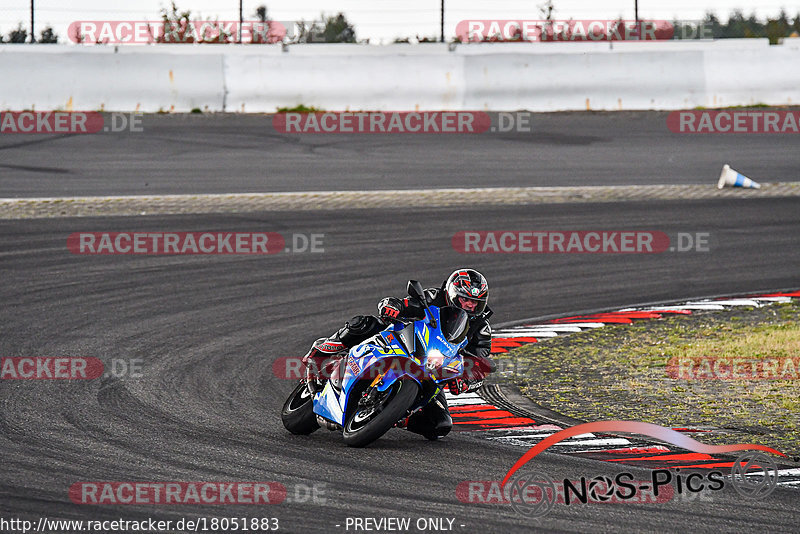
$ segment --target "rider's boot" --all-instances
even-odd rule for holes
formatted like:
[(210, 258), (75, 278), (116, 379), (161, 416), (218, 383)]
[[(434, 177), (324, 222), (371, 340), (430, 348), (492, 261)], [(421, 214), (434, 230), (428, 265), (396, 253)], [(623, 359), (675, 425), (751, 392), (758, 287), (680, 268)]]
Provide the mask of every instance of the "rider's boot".
[(452, 428), (453, 423), (448, 409), (444, 391), (440, 391), (433, 400), (423, 408), (410, 416), (405, 426), (410, 431), (419, 434), (430, 440), (435, 440), (448, 434)]
[(315, 341), (311, 348), (301, 360), (306, 369), (306, 378), (313, 391), (321, 389), (327, 379), (331, 376), (332, 370), (338, 360), (347, 353), (347, 349), (338, 338), (336, 333), (328, 338), (321, 338)]

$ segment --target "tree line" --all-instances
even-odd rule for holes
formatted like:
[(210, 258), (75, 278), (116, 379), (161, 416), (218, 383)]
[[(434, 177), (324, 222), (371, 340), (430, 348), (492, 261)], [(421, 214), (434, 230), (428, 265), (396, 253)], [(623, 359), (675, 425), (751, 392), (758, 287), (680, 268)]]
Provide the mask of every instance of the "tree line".
[[(706, 32), (703, 36), (716, 39), (733, 38), (768, 38), (771, 44), (776, 44), (783, 38), (800, 36), (800, 11), (792, 20), (783, 8), (777, 17), (761, 20), (755, 14), (745, 17), (743, 10), (738, 9), (731, 12), (725, 23), (714, 12), (708, 12), (701, 23)], [(335, 15), (320, 14), (320, 18), (312, 21), (297, 20), (297, 33), (291, 37), (290, 42), (297, 43), (351, 43), (368, 41), (357, 41), (354, 25), (349, 22), (342, 12)], [(163, 23), (179, 30), (186, 27), (191, 18), (191, 11), (180, 11), (173, 1), (169, 9), (165, 8), (161, 9), (161, 18)], [(0, 34), (0, 43), (26, 43), (29, 39), (29, 31), (20, 24), (5, 35)], [(187, 43), (224, 43), (235, 42), (235, 36), (226, 36), (218, 32), (213, 40), (192, 39), (180, 40), (160, 39), (156, 38), (156, 42)], [(683, 36), (694, 36), (692, 29), (697, 25), (691, 25), (678, 21), (674, 21), (674, 38), (679, 40)], [(52, 27), (48, 26), (41, 31), (39, 38), (36, 42), (45, 44), (58, 42), (58, 38)], [(253, 15), (258, 20), (267, 23), (271, 22), (265, 5), (260, 5)], [(432, 42), (437, 39), (433, 38), (416, 39), (420, 42)], [(410, 38), (397, 38), (395, 42), (409, 42)], [(252, 40), (253, 45), (270, 41), (264, 40)], [(80, 35), (76, 40), (80, 43)]]
[[(769, 38), (771, 44), (776, 44), (783, 38), (800, 36), (800, 12), (791, 20), (786, 11), (782, 9), (779, 15), (775, 18), (768, 18), (764, 21), (758, 19), (754, 13), (746, 18), (742, 10), (738, 9), (731, 12), (726, 23), (722, 22), (714, 13), (708, 12), (702, 21), (703, 27), (711, 32), (711, 37), (715, 39), (734, 38)], [(674, 21), (676, 38), (682, 35), (680, 31), (682, 24)]]

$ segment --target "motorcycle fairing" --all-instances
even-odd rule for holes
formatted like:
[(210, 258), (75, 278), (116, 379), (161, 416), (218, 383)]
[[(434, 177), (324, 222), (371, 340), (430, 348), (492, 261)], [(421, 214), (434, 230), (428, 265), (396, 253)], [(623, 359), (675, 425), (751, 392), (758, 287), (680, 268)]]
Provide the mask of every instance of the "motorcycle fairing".
[[(467, 343), (466, 339), (457, 344), (449, 343), (442, 334), (440, 328), (429, 328), (432, 319), (439, 325), (439, 308), (433, 307), (426, 311), (425, 318), (406, 325), (397, 323), (351, 349), (340, 365), (345, 365), (345, 371), (338, 392), (328, 380), (323, 390), (314, 400), (314, 413), (343, 426), (348, 409), (348, 403), (353, 386), (360, 380), (367, 380), (380, 391), (385, 391), (395, 382), (405, 377), (412, 379), (421, 385), (421, 379), (435, 371), (440, 375), (436, 382), (442, 382), (453, 376), (460, 375), (463, 370), (463, 363), (458, 351)], [(372, 369), (377, 365), (383, 365), (376, 369)]]

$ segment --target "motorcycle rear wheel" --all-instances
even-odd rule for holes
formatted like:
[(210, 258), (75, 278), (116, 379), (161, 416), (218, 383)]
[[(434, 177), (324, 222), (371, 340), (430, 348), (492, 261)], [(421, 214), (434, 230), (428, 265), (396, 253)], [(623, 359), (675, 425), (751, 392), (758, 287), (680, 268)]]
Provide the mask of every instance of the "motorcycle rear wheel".
[(305, 381), (300, 381), (286, 401), (281, 412), (281, 419), (286, 429), (293, 434), (300, 435), (308, 435), (320, 428), (313, 410), (313, 397), (309, 391)]

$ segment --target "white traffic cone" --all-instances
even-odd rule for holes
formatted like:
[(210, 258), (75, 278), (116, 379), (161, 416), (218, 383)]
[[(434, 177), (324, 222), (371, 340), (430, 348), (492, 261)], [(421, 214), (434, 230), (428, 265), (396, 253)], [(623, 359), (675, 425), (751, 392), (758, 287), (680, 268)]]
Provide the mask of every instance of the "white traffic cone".
[(727, 186), (760, 189), (761, 185), (758, 183), (732, 169), (728, 164), (725, 164), (722, 170), (718, 183), (718, 189), (722, 189)]

